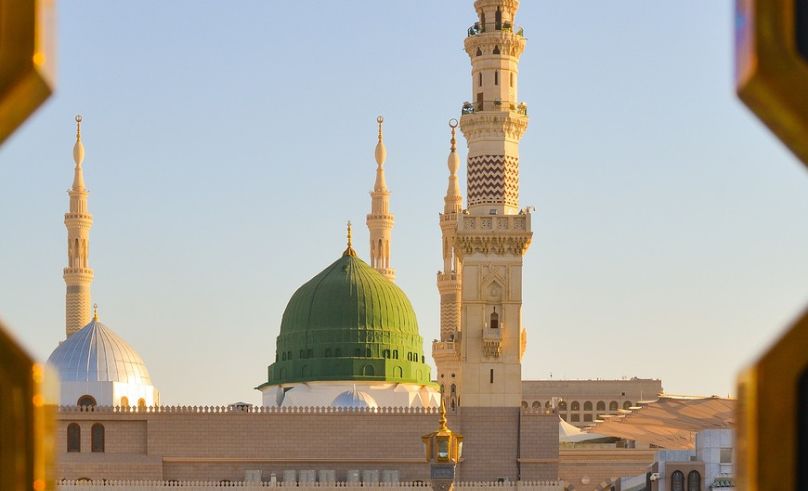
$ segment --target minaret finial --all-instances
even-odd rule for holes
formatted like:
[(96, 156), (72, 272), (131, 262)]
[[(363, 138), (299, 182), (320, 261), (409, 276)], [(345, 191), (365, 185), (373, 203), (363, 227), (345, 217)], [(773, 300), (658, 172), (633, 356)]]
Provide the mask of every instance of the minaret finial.
[[(383, 165), (386, 159), (386, 148), (383, 141), (383, 124), (384, 120), (383, 116), (379, 115), (376, 119), (378, 126), (378, 141), (375, 150), (375, 158), (380, 170)], [(382, 182), (381, 186), (386, 187)], [(377, 182), (377, 187), (379, 186), (379, 182)]]
[[(81, 136), (80, 129), (83, 118), (80, 114), (75, 115), (76, 129), (76, 143), (74, 144), (73, 155), (75, 164), (77, 168), (81, 166), (84, 158), (84, 149), (83, 145), (81, 141)], [(74, 182), (74, 186), (79, 183), (82, 188), (83, 186), (83, 176), (79, 182)]]
[(98, 307), (97, 303), (95, 304), (93, 304), (93, 321), (96, 322), (98, 321)]
[(439, 418), (440, 431), (448, 430), (447, 424), (446, 409), (445, 402), (443, 397), (441, 397), (440, 410), (440, 420)]
[(352, 249), (352, 225), (349, 220), (347, 223), (347, 247), (342, 256), (356, 256), (356, 252)]
[(458, 120), (454, 118), (449, 120), (449, 125), (451, 129), (451, 136), (450, 145), (451, 143), (450, 151), (455, 153), (456, 149), (456, 129), (458, 126)]

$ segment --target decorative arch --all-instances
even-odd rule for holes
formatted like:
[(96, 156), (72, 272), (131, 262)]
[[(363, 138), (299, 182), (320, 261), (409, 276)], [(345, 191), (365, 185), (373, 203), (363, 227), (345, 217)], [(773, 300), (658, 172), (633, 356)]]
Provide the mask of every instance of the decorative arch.
[(533, 409), (539, 409), (541, 406), (541, 402), (539, 401), (533, 401), (532, 406)]
[(77, 405), (83, 407), (93, 407), (97, 406), (97, 404), (96, 400), (93, 396), (89, 395), (83, 395), (77, 400)]
[(623, 408), (624, 410), (628, 410), (631, 406), (632, 408), (632, 402), (630, 401), (625, 401), (623, 404)]
[(596, 405), (596, 410), (601, 411), (605, 411), (606, 409), (606, 405), (604, 401), (598, 401)]
[(403, 371), (402, 367), (398, 366), (394, 368), (394, 376), (398, 378), (403, 378)]
[(373, 366), (369, 364), (363, 366), (362, 372), (363, 376), (374, 376), (375, 372)]
[(103, 425), (99, 423), (95, 423), (91, 428), (91, 452), (98, 453), (103, 453), (105, 450), (105, 429)]
[(699, 472), (694, 470), (688, 474), (687, 479), (687, 491), (701, 491), (701, 476)]
[(137, 403), (138, 407), (138, 409), (142, 411), (146, 409), (146, 400), (143, 398), (139, 398)]
[(584, 411), (592, 411), (593, 409), (593, 405), (591, 401), (586, 401), (584, 404), (583, 409), (584, 407)]
[(574, 411), (580, 411), (580, 403), (577, 401), (573, 401), (571, 404), (571, 410)]
[(128, 409), (130, 407), (130, 403), (129, 402), (128, 397), (124, 396), (123, 395), (120, 399), (119, 405), (120, 407)]
[(619, 409), (619, 405), (617, 401), (611, 401), (609, 404), (609, 410), (612, 411), (616, 411)]
[(566, 401), (560, 401), (558, 405), (559, 410), (567, 411), (567, 405)]
[(685, 478), (683, 472), (677, 470), (677, 471), (673, 472), (671, 476), (671, 491), (684, 491), (684, 484)]
[(81, 430), (80, 426), (76, 423), (70, 423), (67, 428), (67, 452), (81, 452)]

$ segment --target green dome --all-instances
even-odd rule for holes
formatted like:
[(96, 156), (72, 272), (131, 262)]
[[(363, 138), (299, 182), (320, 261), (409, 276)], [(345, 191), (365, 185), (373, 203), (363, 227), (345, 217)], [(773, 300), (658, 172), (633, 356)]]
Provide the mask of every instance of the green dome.
[(288, 303), (284, 312), (277, 342), (275, 362), (268, 367), (268, 381), (265, 385), (317, 381), (380, 381), (430, 384), (430, 370), (423, 353), (423, 338), (419, 335), (416, 317), (410, 301), (400, 288), (356, 256), (349, 248), (344, 255), (298, 289)]

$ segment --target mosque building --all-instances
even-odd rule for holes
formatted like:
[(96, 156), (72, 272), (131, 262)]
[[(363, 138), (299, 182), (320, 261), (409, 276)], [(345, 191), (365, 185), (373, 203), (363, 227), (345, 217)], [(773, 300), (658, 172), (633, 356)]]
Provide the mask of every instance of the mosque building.
[[(464, 459), (458, 466), (458, 481), (556, 481), (559, 476), (559, 395), (533, 390), (530, 402), (524, 399), (521, 366), (528, 336), (522, 324), (522, 261), (532, 241), (531, 210), (519, 205), (519, 142), (528, 125), (527, 106), (518, 100), (518, 63), (527, 41), (514, 22), (519, 0), (474, 0), (476, 20), (463, 44), (471, 61), (472, 101), (463, 105), (459, 122), (452, 119), (448, 166), (448, 184), (440, 220), (443, 266), (436, 279), (440, 302), (440, 338), (431, 345), (437, 372), (432, 378), (415, 312), (405, 292), (396, 284), (391, 258), (393, 217), (384, 170), (386, 154), (381, 116), (378, 120), (378, 142), (375, 149), (376, 173), (366, 224), (371, 235), (369, 264), (358, 257), (352, 246), (350, 224), (346, 250), (335, 252), (336, 260), (293, 292), (281, 319), (275, 355), (260, 386), (262, 406), (236, 405), (225, 407), (165, 407), (140, 355), (100, 320), (89, 295), (94, 272), (89, 265), (89, 234), (92, 222), (84, 183), (80, 117), (74, 150), (75, 174), (65, 221), (68, 233), (68, 265), (63, 272), (66, 285), (66, 337), (49, 358), (61, 377), (61, 406), (57, 416), (58, 478), (237, 481), (283, 475), (283, 481), (358, 482), (429, 480), (419, 437), (435, 428), (436, 408), (445, 403), (451, 428), (464, 434)], [(464, 206), (458, 174), (461, 164), (456, 135), (459, 126), (468, 143), (466, 201)], [(633, 396), (623, 383), (613, 389), (622, 391), (620, 405)]]

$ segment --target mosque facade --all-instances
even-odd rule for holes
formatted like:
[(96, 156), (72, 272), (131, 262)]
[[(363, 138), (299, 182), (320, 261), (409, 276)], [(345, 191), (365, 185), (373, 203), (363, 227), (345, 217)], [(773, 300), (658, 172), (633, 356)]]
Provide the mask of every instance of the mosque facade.
[[(452, 120), (447, 189), (439, 222), (442, 238), (443, 269), (436, 275), (440, 304), (440, 338), (431, 345), (437, 372), (433, 378), (414, 310), (404, 291), (396, 285), (391, 256), (393, 219), (384, 169), (386, 154), (381, 116), (375, 153), (376, 173), (366, 224), (370, 233), (370, 262), (359, 259), (349, 238), (345, 251), (292, 295), (281, 319), (275, 354), (259, 384), (262, 406), (237, 404), (225, 407), (165, 407), (139, 354), (100, 320), (90, 298), (89, 232), (92, 224), (84, 182), (80, 119), (74, 151), (75, 174), (65, 221), (68, 232), (68, 265), (63, 272), (66, 285), (66, 338), (48, 359), (59, 371), (62, 387), (56, 439), (59, 465), (56, 478), (70, 479), (244, 481), (248, 475), (260, 480), (379, 483), (430, 479), (419, 437), (433, 430), (441, 401), (449, 408), (449, 426), (464, 435), (464, 458), (457, 468), (459, 481), (555, 481), (559, 475), (559, 417), (556, 403), (529, 405), (524, 400), (521, 364), (528, 338), (521, 319), (523, 259), (532, 241), (531, 210), (519, 206), (519, 142), (528, 125), (527, 106), (518, 100), (518, 64), (526, 39), (515, 23), (519, 0), (475, 0), (473, 5), (477, 18), (463, 44), (471, 62), (472, 101), (464, 104), (459, 121)], [(468, 143), (466, 203), (460, 188), (456, 130), (459, 126)]]

